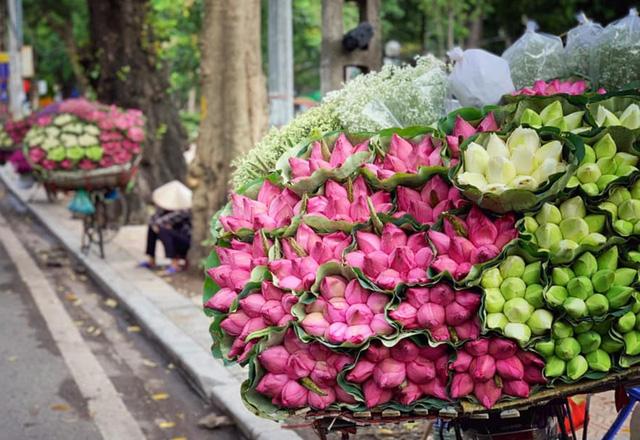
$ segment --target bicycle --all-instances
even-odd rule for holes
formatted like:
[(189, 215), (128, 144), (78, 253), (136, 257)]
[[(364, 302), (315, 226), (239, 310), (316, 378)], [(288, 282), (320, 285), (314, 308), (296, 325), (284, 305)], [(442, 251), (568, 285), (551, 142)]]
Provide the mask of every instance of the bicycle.
[(93, 212), (82, 215), (83, 228), (81, 242), (81, 252), (87, 256), (93, 244), (98, 246), (100, 258), (105, 258), (104, 245), (108, 243), (114, 239), (119, 229), (127, 222), (129, 213), (126, 199), (119, 189), (115, 189), (105, 190), (94, 190), (89, 192), (89, 197), (93, 207)]

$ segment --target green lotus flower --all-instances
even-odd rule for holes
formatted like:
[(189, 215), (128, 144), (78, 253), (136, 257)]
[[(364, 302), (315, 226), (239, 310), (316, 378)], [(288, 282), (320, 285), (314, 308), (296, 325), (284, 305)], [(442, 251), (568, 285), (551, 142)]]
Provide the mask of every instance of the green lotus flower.
[(551, 356), (553, 357), (548, 358), (545, 365), (544, 370), (544, 375), (548, 378), (560, 377), (564, 374), (566, 366), (565, 361), (555, 356)]
[(492, 329), (495, 330), (499, 329), (503, 332), (509, 322), (507, 318), (504, 314), (500, 313), (488, 313), (486, 317), (485, 323), (488, 329)]
[(531, 336), (531, 330), (526, 324), (510, 322), (504, 327), (503, 332), (505, 336), (516, 340), (522, 345), (526, 344), (530, 340)]
[(496, 267), (485, 270), (482, 276), (481, 283), (482, 287), (487, 288), (499, 288), (503, 280), (500, 270)]
[(551, 329), (553, 321), (553, 317), (552, 313), (545, 309), (538, 309), (533, 312), (529, 318), (526, 323), (529, 327), (533, 335), (540, 335), (544, 334)]
[(608, 312), (609, 308), (609, 304), (608, 300), (606, 296), (602, 294), (594, 294), (585, 300), (586, 305), (590, 316), (602, 316)]
[(553, 340), (549, 340), (545, 341), (539, 341), (534, 345), (534, 349), (542, 356), (547, 359), (553, 356), (555, 351), (555, 344)]
[(572, 380), (577, 380), (583, 376), (587, 371), (589, 367), (587, 360), (581, 355), (577, 355), (577, 356), (568, 361), (566, 366), (567, 376)]
[(563, 360), (568, 361), (578, 356), (581, 350), (581, 347), (579, 343), (575, 338), (571, 337), (568, 337), (557, 340), (555, 346), (555, 355), (559, 358)]
[(612, 364), (610, 355), (606, 351), (599, 349), (596, 350), (586, 355), (586, 359), (588, 363), (590, 369), (594, 371), (607, 372), (611, 370)]
[(574, 330), (572, 326), (565, 322), (561, 321), (555, 321), (552, 326), (552, 337), (557, 340), (567, 338), (573, 336)]

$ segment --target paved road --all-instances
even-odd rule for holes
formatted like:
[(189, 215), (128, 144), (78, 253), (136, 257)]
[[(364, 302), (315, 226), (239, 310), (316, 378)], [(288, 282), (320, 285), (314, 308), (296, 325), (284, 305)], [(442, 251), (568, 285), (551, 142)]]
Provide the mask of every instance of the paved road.
[(101, 439), (127, 440), (136, 438), (155, 439), (241, 439), (241, 434), (232, 426), (209, 430), (199, 428), (196, 423), (204, 416), (220, 413), (197, 396), (174, 367), (116, 303), (106, 297), (46, 234), (41, 228), (22, 213), (20, 208), (7, 194), (0, 194), (0, 394), (0, 439), (82, 440)]

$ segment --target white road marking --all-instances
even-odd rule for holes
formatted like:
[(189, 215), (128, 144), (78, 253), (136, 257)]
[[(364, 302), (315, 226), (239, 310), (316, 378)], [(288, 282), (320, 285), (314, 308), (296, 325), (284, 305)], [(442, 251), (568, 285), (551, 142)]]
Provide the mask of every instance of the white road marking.
[(143, 432), (122, 401), (114, 386), (82, 337), (56, 294), (41, 271), (9, 227), (4, 217), (0, 214), (0, 239), (34, 300), (83, 397), (87, 399), (88, 409), (103, 438), (107, 440), (130, 440), (145, 439)]

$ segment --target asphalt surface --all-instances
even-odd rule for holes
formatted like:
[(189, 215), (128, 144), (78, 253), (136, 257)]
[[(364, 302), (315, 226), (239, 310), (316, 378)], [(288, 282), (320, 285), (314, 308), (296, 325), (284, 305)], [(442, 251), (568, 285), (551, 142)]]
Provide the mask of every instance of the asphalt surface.
[[(33, 276), (44, 276), (63, 304), (66, 313), (117, 392), (117, 396), (137, 423), (146, 439), (242, 439), (241, 435), (234, 426), (223, 426), (213, 429), (200, 428), (197, 423), (204, 417), (222, 416), (221, 412), (202, 400), (184, 379), (180, 371), (172, 365), (154, 343), (150, 341), (118, 304), (104, 295), (43, 229), (25, 214), (23, 208), (0, 188), (0, 212), (42, 272)], [(71, 372), (28, 289), (4, 246), (0, 243), (0, 439), (78, 439), (87, 440), (104, 438)]]

